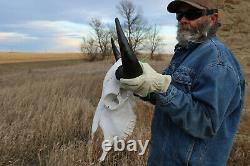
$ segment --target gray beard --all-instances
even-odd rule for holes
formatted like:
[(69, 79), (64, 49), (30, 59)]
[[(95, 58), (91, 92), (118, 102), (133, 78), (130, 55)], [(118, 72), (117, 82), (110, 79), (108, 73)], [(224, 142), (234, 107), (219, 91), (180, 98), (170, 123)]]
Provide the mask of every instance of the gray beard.
[(177, 35), (176, 39), (177, 39), (179, 45), (185, 48), (189, 47), (188, 46), (188, 43), (192, 42), (196, 43), (200, 43), (204, 41), (211, 36), (212, 28), (209, 24), (208, 22), (205, 22), (201, 24), (196, 28), (190, 28), (190, 26), (188, 25), (182, 25), (179, 23), (178, 22), (177, 29)]

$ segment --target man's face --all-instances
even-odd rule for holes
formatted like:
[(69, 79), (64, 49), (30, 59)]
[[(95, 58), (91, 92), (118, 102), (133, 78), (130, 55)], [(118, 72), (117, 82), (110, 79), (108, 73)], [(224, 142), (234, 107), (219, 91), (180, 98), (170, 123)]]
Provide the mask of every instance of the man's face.
[[(207, 37), (208, 33), (215, 24), (214, 18), (211, 18), (215, 16), (202, 16), (198, 18), (194, 19), (189, 19), (184, 16), (182, 17), (183, 16), (179, 17), (178, 24), (177, 39), (181, 45), (186, 46), (189, 41), (195, 42), (199, 42), (205, 38)], [(184, 13), (188, 11), (192, 11), (197, 10), (197, 9), (189, 5), (184, 4), (180, 7), (179, 12), (180, 13)], [(217, 20), (217, 15), (216, 18)]]

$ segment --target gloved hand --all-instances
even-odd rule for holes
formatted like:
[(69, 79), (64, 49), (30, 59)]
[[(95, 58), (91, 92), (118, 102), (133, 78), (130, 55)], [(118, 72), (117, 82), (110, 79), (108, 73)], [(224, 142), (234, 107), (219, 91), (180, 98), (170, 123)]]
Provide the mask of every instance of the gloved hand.
[(154, 92), (166, 92), (170, 84), (171, 80), (171, 76), (169, 75), (163, 75), (159, 73), (158, 73), (147, 63), (140, 63), (142, 67), (143, 71), (143, 74), (135, 78), (131, 79), (120, 79), (120, 84), (121, 88), (133, 91), (136, 94), (142, 97), (146, 97), (149, 93)]

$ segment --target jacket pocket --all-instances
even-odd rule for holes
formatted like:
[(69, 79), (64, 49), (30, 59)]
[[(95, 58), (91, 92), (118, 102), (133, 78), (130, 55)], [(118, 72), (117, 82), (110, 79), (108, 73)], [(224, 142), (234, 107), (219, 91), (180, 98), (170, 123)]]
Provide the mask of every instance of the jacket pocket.
[(190, 92), (192, 88), (192, 84), (194, 79), (194, 75), (195, 75), (193, 70), (190, 68), (183, 66), (181, 66), (177, 68), (172, 75), (172, 79), (174, 83), (177, 88), (185, 91), (186, 92)]

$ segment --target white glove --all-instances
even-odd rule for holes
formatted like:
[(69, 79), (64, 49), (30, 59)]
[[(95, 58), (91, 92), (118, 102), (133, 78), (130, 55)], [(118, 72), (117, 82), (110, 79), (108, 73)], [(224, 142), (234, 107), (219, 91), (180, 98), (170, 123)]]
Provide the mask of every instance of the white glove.
[(163, 75), (158, 73), (147, 63), (142, 63), (140, 62), (141, 65), (143, 70), (143, 74), (141, 76), (131, 79), (120, 79), (120, 83), (121, 88), (133, 91), (136, 94), (142, 97), (146, 97), (149, 93), (153, 92), (157, 92), (161, 93), (162, 92), (166, 92), (170, 84), (171, 80), (171, 76), (169, 75)]

